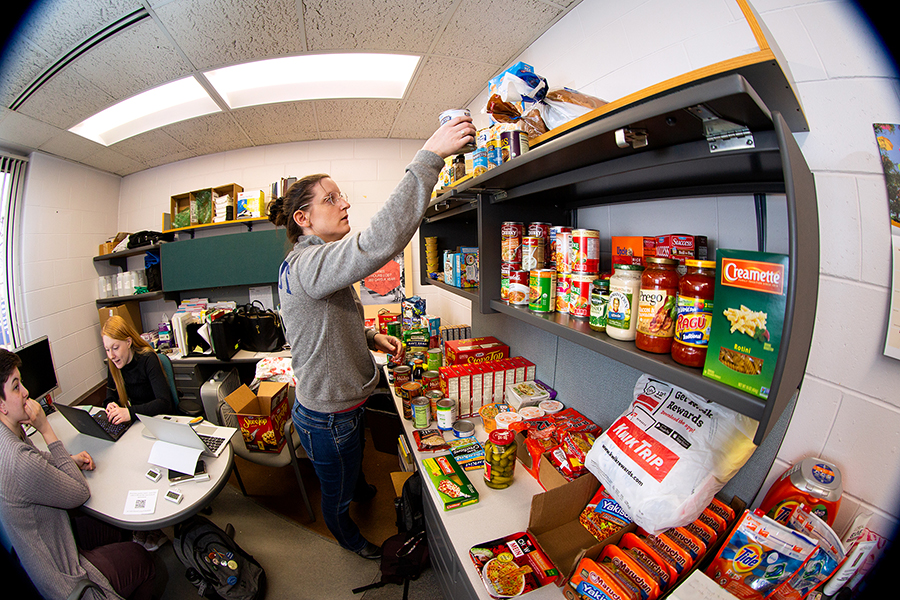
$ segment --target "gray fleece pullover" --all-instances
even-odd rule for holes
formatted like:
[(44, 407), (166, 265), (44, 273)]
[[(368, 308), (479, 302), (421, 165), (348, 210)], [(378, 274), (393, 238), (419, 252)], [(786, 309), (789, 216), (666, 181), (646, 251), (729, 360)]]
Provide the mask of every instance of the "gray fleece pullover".
[(377, 385), (379, 377), (370, 349), (374, 349), (374, 330), (365, 330), (363, 308), (352, 285), (379, 269), (404, 249), (418, 229), (444, 161), (432, 152), (420, 150), (381, 210), (372, 219), (368, 229), (328, 244), (316, 236), (301, 236), (282, 264), (279, 275), (279, 295), (287, 340), (291, 345), (292, 367), (297, 380), (296, 401), (310, 410), (326, 413), (340, 412), (363, 402)]

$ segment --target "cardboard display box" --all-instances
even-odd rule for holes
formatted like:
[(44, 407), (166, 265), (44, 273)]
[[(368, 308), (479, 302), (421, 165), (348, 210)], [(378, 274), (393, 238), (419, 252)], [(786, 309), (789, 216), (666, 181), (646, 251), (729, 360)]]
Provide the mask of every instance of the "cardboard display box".
[(560, 473), (547, 457), (547, 451), (540, 456), (539, 464), (535, 465), (525, 445), (525, 435), (521, 432), (516, 433), (517, 453), (517, 458), (531, 475), (537, 479), (539, 484), (547, 491), (566, 485), (568, 482), (564, 476)]
[(257, 452), (280, 453), (285, 444), (284, 425), (290, 417), (291, 397), (287, 383), (271, 382), (263, 382), (259, 386), (258, 394), (254, 394), (247, 385), (243, 385), (227, 396), (225, 400), (235, 412), (244, 442), (248, 450)]
[(138, 334), (144, 333), (142, 326), (142, 321), (139, 301), (128, 301), (118, 305), (102, 307), (98, 309), (99, 320), (101, 328), (110, 317), (116, 315), (120, 316), (135, 329)]

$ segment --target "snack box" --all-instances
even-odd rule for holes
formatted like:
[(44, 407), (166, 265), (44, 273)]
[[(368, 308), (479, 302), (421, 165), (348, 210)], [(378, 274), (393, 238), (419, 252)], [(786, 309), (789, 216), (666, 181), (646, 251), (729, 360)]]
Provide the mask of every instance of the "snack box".
[(450, 340), (445, 343), (445, 356), (447, 365), (479, 363), (509, 358), (509, 346), (501, 342), (493, 336), (486, 337), (471, 338), (459, 340)]
[(478, 491), (473, 484), (469, 481), (464, 472), (452, 455), (439, 456), (422, 459), (422, 467), (437, 492), (445, 511), (466, 506), (477, 503), (479, 499)]
[(703, 375), (764, 399), (768, 398), (778, 357), (784, 322), (789, 270), (789, 259), (786, 255), (739, 250), (719, 249), (717, 253), (717, 266), (714, 303), (709, 344)]
[(284, 426), (289, 418), (291, 403), (287, 383), (265, 381), (260, 383), (257, 394), (244, 384), (224, 399), (234, 410), (245, 445), (250, 452), (280, 453), (286, 442), (284, 435)]
[(509, 535), (473, 546), (469, 551), (470, 557), (489, 595), (493, 598), (505, 598), (522, 595), (556, 581), (559, 577), (559, 572), (529, 533), (525, 531)]

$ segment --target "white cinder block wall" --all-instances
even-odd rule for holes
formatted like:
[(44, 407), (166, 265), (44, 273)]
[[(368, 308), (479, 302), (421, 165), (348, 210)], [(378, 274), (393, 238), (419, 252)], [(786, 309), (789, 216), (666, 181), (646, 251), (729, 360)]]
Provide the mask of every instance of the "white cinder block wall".
[[(870, 28), (850, 0), (755, 0), (753, 4), (787, 60), (812, 131), (795, 135), (816, 178), (822, 245), (817, 323), (805, 381), (791, 425), (763, 491), (787, 466), (809, 455), (834, 461), (843, 471), (845, 493), (837, 527), (840, 532), (859, 510), (873, 513), (873, 527), (888, 536), (900, 519), (900, 398), (900, 363), (882, 356), (890, 300), (891, 256), (886, 194), (872, 123), (900, 123), (897, 71)], [(247, 188), (264, 187), (281, 177), (322, 171), (331, 173), (351, 198), (351, 223), (363, 228), (398, 179), (421, 142), (385, 140), (294, 143), (211, 155), (137, 173), (119, 180), (39, 154), (32, 156), (26, 196), (22, 243), (26, 329), (30, 337), (50, 334), (61, 376), (64, 401), (75, 399), (84, 389), (104, 378), (95, 306), (97, 272), (89, 260), (101, 239), (116, 230), (158, 229), (170, 195), (234, 181)], [(555, 86), (570, 86), (610, 101), (674, 75), (755, 49), (735, 0), (636, 1), (585, 0), (520, 56)], [(426, 298), (429, 310), (454, 323), (469, 322), (469, 303), (444, 292), (416, 287), (415, 291)], [(484, 94), (469, 106), (483, 126)]]

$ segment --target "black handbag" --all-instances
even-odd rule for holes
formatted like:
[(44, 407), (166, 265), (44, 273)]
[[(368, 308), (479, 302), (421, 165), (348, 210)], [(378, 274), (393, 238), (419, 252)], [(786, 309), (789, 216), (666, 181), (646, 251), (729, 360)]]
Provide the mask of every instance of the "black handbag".
[(286, 343), (284, 331), (279, 315), (275, 311), (265, 309), (261, 302), (256, 301), (240, 306), (235, 310), (235, 317), (240, 337), (240, 347), (245, 350), (256, 352), (274, 352), (280, 350)]

